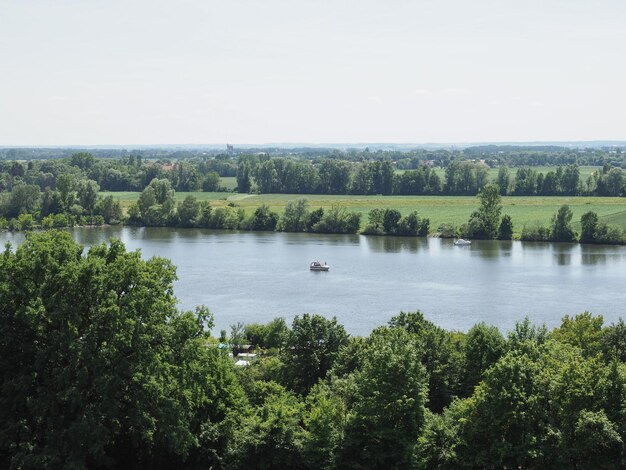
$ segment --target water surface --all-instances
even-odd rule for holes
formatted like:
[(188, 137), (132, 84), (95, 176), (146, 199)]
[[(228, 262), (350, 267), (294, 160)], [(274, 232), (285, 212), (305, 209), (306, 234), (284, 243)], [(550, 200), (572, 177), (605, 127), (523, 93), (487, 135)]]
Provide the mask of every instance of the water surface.
[[(505, 331), (525, 316), (550, 327), (558, 325), (563, 315), (590, 311), (604, 316), (606, 324), (625, 316), (623, 305), (626, 298), (626, 247), (520, 242), (474, 241), (470, 247), (456, 247), (451, 240), (437, 239), (284, 233), (229, 232), (193, 229), (111, 227), (95, 229), (74, 229), (72, 233), (78, 242), (88, 245), (115, 237), (121, 239), (129, 250), (140, 249), (144, 257), (159, 256), (170, 258), (177, 267), (178, 279), (174, 288), (182, 309), (190, 309), (199, 304), (207, 305), (215, 317), (217, 331), (237, 322), (266, 322), (280, 315), (290, 320), (294, 315), (307, 312), (335, 316), (352, 334), (367, 334), (375, 327), (383, 324), (400, 311), (422, 310), (427, 318), (444, 328), (464, 330), (481, 321), (495, 325)], [(307, 265), (315, 259), (332, 265), (329, 272), (310, 272)], [(23, 234), (2, 233), (0, 241), (20, 244)]]

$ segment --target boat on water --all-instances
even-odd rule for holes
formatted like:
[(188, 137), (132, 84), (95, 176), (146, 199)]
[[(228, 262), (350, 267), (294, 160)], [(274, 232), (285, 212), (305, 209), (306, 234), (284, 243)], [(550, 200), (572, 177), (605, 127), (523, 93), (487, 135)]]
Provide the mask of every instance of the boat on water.
[(329, 271), (330, 267), (325, 261), (323, 265), (318, 261), (314, 261), (310, 263), (310, 270), (313, 271)]
[(459, 246), (466, 246), (471, 245), (471, 241), (460, 238), (454, 242), (454, 245)]

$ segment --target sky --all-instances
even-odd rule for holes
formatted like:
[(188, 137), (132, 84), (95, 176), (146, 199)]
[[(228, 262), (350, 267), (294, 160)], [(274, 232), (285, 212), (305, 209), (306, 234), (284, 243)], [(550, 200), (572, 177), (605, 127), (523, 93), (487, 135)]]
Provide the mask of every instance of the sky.
[(460, 142), (626, 140), (626, 3), (622, 0), (304, 0), (0, 0), (0, 145), (92, 145), (322, 143), (449, 143)]

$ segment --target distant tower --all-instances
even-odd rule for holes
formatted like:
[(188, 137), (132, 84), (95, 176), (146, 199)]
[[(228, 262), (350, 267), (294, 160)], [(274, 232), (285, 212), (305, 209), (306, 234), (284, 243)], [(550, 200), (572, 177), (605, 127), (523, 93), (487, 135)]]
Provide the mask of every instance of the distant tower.
[(234, 146), (230, 144), (227, 144), (226, 146), (226, 150), (227, 154), (231, 154), (230, 155), (234, 154)]

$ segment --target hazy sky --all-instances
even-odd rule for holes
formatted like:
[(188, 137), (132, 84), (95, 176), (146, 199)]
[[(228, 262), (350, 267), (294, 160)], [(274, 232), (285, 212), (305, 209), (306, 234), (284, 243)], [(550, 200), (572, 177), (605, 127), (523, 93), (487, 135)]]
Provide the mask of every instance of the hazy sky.
[(626, 139), (626, 1), (622, 0), (411, 0), (301, 0), (0, 0), (0, 145), (246, 143), (291, 142), (467, 142), (478, 141)]

